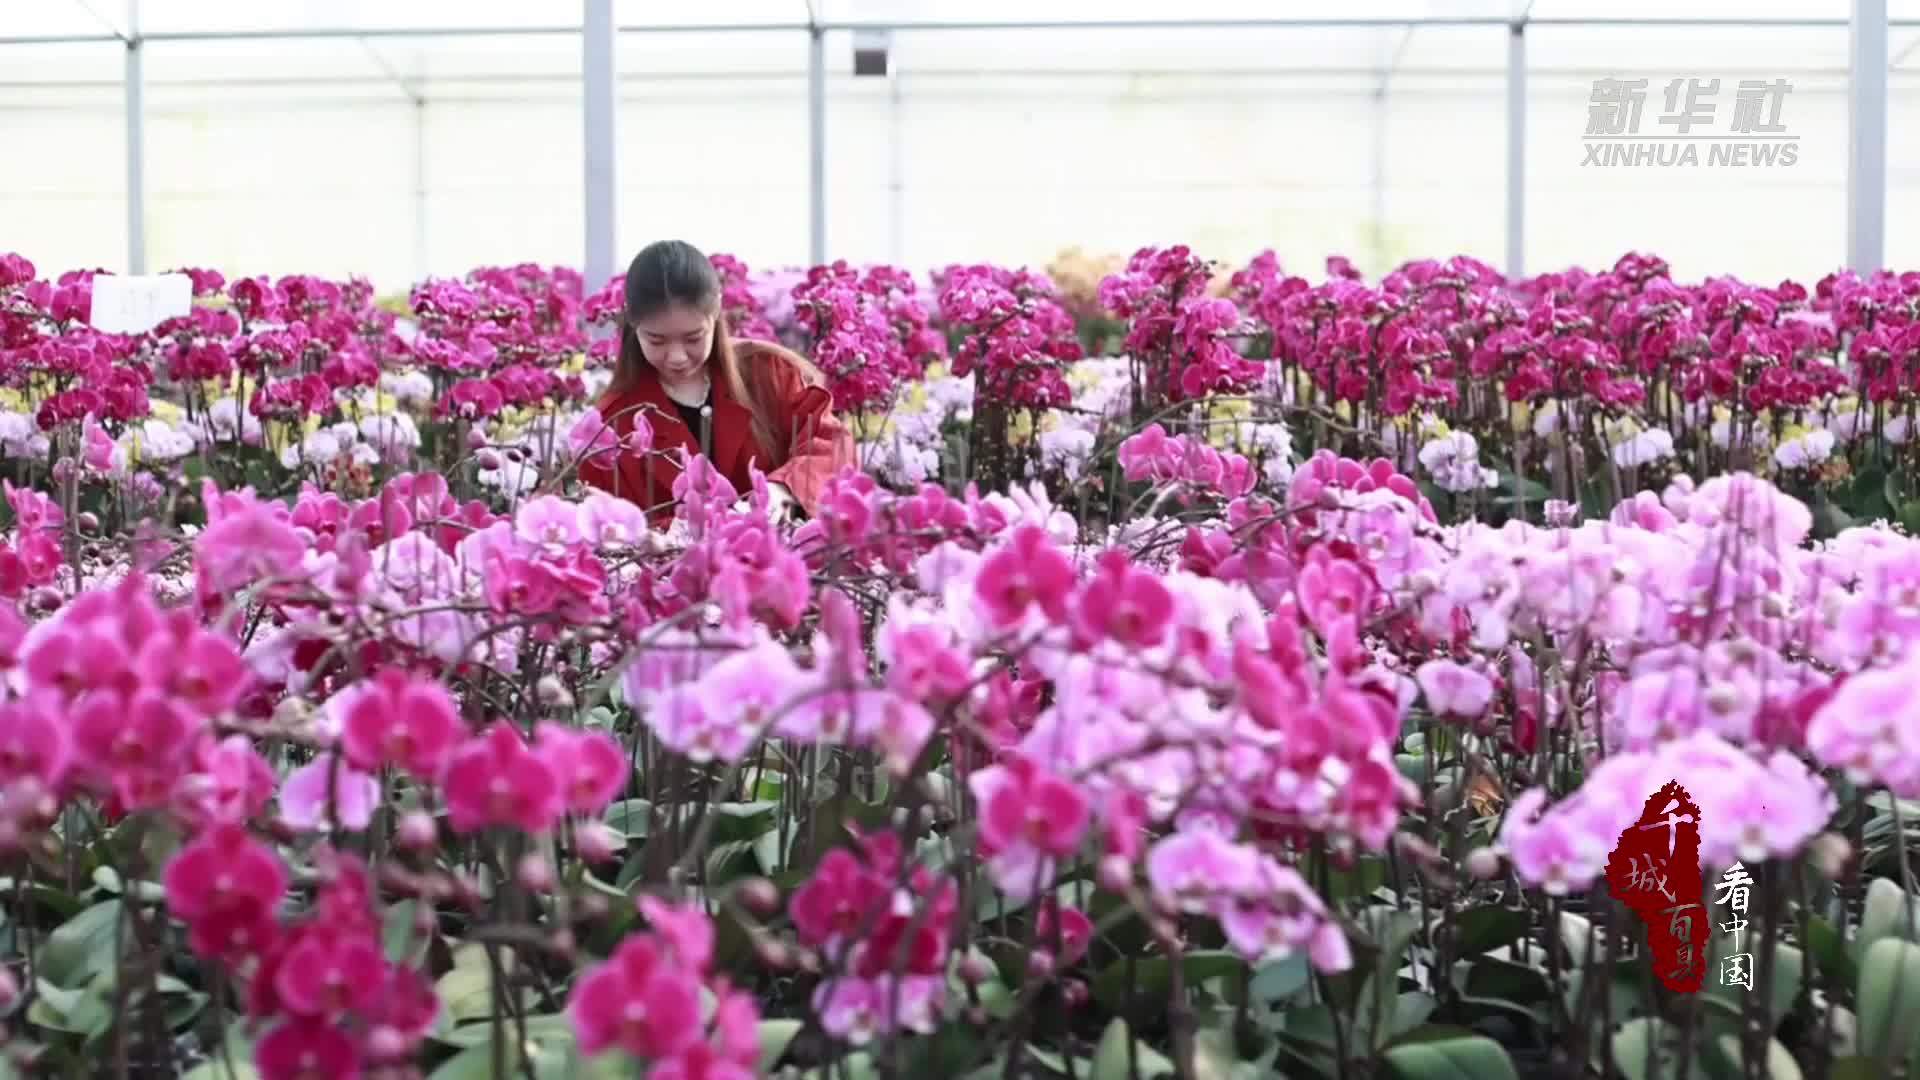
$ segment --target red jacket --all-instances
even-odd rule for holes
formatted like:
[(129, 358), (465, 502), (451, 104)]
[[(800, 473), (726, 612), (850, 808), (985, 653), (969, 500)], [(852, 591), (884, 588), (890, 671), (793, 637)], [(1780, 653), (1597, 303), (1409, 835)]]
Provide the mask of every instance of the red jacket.
[[(770, 482), (788, 487), (800, 507), (811, 517), (829, 477), (858, 460), (851, 431), (833, 414), (831, 394), (825, 387), (810, 384), (801, 369), (751, 340), (738, 340), (733, 344), (743, 380), (757, 387), (774, 406), (770, 424), (785, 446), (762, 446), (753, 434), (751, 413), (720, 377), (712, 380), (711, 461), (743, 497), (751, 492), (750, 465), (757, 465)], [(626, 451), (596, 454), (581, 463), (579, 470), (583, 482), (656, 511), (673, 502), (672, 488), (680, 472), (677, 449), (701, 453), (697, 434), (690, 430), (650, 367), (633, 389), (600, 401), (597, 410), (623, 441), (632, 433), (635, 415), (644, 413), (652, 430), (652, 453), (642, 456)]]

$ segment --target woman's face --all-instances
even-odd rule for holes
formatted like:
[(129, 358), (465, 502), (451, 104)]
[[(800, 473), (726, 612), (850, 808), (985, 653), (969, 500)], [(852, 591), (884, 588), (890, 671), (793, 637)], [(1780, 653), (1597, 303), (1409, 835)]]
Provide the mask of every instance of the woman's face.
[(646, 360), (664, 377), (670, 380), (682, 380), (697, 374), (706, 362), (711, 350), (716, 316), (682, 305), (672, 305), (661, 312), (633, 324), (633, 330)]

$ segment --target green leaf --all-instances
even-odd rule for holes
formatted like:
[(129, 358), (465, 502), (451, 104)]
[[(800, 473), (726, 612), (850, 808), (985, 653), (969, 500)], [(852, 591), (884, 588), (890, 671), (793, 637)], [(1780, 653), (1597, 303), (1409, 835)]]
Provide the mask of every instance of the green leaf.
[(1920, 1024), (1913, 1023), (1914, 1016), (1920, 1016), (1920, 945), (1895, 937), (1883, 937), (1867, 950), (1861, 963), (1857, 997), (1858, 1045), (1861, 1054), (1879, 1060), (1920, 1059)]
[[(1456, 987), (1465, 995), (1523, 1000), (1537, 1000), (1551, 994), (1550, 982), (1546, 973), (1539, 968), (1507, 960), (1483, 957), (1472, 961), (1463, 978), (1455, 978)], [(1462, 969), (1456, 964), (1456, 974)]]
[[(1163, 1009), (1170, 996), (1173, 970), (1169, 958), (1163, 956), (1135, 957), (1132, 966), (1133, 979), (1131, 996), (1136, 1008)], [(1246, 964), (1238, 955), (1220, 950), (1196, 950), (1182, 955), (1181, 972), (1185, 986), (1195, 988), (1209, 979), (1238, 973)], [(1120, 1012), (1128, 1000), (1128, 963), (1124, 958), (1110, 964), (1095, 977), (1091, 988), (1094, 997), (1111, 1011)]]
[[(1893, 937), (1909, 941), (1920, 941), (1920, 930), (1909, 915), (1909, 898), (1901, 886), (1886, 878), (1874, 878), (1868, 885), (1858, 931), (1853, 943), (1852, 956), (1858, 964), (1869, 950), (1883, 938)], [(1915, 908), (1920, 910), (1920, 902), (1915, 902)]]
[(1273, 1074), (1270, 1064), (1278, 1052), (1278, 1045), (1270, 1042), (1265, 1051), (1254, 1060), (1246, 1060), (1241, 1057), (1232, 1030), (1228, 1027), (1213, 1027), (1197, 1032), (1194, 1041), (1194, 1080), (1268, 1080)]
[[(1835, 1059), (1827, 1074), (1828, 1080), (1884, 1080), (1885, 1072), (1874, 1059), (1857, 1055)], [(1916, 501), (1915, 506), (1920, 508), (1920, 501)]]
[(791, 1043), (803, 1026), (802, 1021), (787, 1019), (762, 1020), (757, 1027), (760, 1050), (758, 1069), (762, 1075), (771, 1074)]
[(77, 986), (115, 967), (116, 930), (123, 911), (123, 900), (113, 899), (96, 904), (84, 910), (54, 930), (42, 947), (37, 975), (60, 987)]
[(1589, 948), (1591, 948), (1593, 962), (1605, 962), (1607, 955), (1607, 948), (1604, 936), (1593, 933), (1591, 920), (1579, 914), (1561, 911), (1559, 921), (1560, 941), (1567, 954), (1571, 966), (1578, 967), (1589, 963)]
[(1844, 500), (1847, 508), (1853, 517), (1869, 522), (1894, 517), (1894, 510), (1888, 491), (1889, 478), (1881, 465), (1873, 464), (1867, 466), (1855, 475)]
[(1628, 1080), (1656, 1080), (1673, 1075), (1678, 1062), (1678, 1056), (1671, 1045), (1670, 1032), (1666, 1025), (1657, 1018), (1643, 1017), (1626, 1022), (1612, 1037), (1612, 1051), (1615, 1064)]
[(92, 1037), (103, 1033), (111, 1026), (113, 1019), (112, 1007), (95, 988), (65, 989), (42, 979), (37, 981), (35, 999), (27, 1011), (27, 1021), (42, 1028)]
[(805, 1075), (808, 1080), (877, 1080), (880, 1074), (869, 1055), (863, 1052), (854, 1052), (837, 1061), (809, 1071)]
[[(590, 1059), (583, 1058), (570, 1036), (565, 1039), (534, 1043), (524, 1060), (535, 1080), (612, 1080), (633, 1075), (631, 1062), (619, 1051), (610, 1051)], [(495, 1080), (499, 1076), (522, 1077), (522, 1050), (509, 1043), (503, 1057), (507, 1071), (501, 1075), (494, 1071), (494, 1049), (490, 1040), (459, 1052), (430, 1073), (430, 1080)]]
[(1287, 999), (1307, 986), (1311, 978), (1311, 971), (1306, 952), (1296, 951), (1283, 959), (1262, 965), (1253, 975), (1250, 988), (1252, 995), (1258, 1000), (1271, 1003)]
[[(489, 1044), (492, 1037), (490, 1015), (487, 1021), (461, 1024), (436, 1033), (432, 1036), (435, 1041), (450, 1046), (464, 1048)], [(564, 1014), (549, 1013), (529, 1016), (524, 1020), (528, 1038), (537, 1041), (544, 1041), (571, 1036), (571, 1023)]]
[(713, 823), (711, 838), (716, 843), (728, 843), (751, 840), (776, 826), (779, 803), (771, 800), (759, 800), (750, 802), (729, 802), (713, 804), (707, 812), (718, 815), (720, 819)]
[(1825, 972), (1832, 985), (1853, 986), (1857, 980), (1857, 967), (1849, 945), (1832, 922), (1823, 916), (1810, 916), (1807, 949), (1814, 957), (1819, 969)]
[(709, 851), (705, 866), (705, 883), (708, 888), (718, 888), (753, 874), (756, 866), (755, 852), (757, 840), (752, 837), (718, 844)]
[(770, 829), (763, 832), (752, 841), (753, 853), (762, 873), (770, 875), (779, 873), (783, 865), (782, 851), (778, 829)]
[[(1802, 1074), (1794, 1057), (1777, 1039), (1769, 1039), (1766, 1052), (1765, 1065), (1761, 1074), (1771, 1080), (1801, 1080)], [(1716, 1039), (1715, 1048), (1722, 1055), (1731, 1075), (1740, 1075), (1742, 1071), (1743, 1048), (1738, 1034), (1723, 1034)]]
[(603, 819), (608, 826), (630, 839), (643, 839), (650, 833), (652, 805), (645, 799), (633, 798), (615, 802), (609, 806)]
[(1457, 957), (1475, 956), (1513, 943), (1528, 931), (1531, 919), (1525, 910), (1491, 905), (1485, 905), (1461, 912), (1453, 919), (1454, 939), (1453, 955)]
[(1434, 1026), (1412, 1030), (1401, 1040), (1385, 1050), (1382, 1059), (1392, 1075), (1408, 1080), (1517, 1080), (1516, 1071), (1506, 1051), (1491, 1039), (1456, 1028)]
[(481, 1017), (490, 1017), (492, 1012), (493, 981), (490, 963), (484, 946), (470, 943), (461, 945), (453, 951), (454, 966), (436, 981), (436, 990), (446, 1009), (449, 1019), (455, 1024)]
[(417, 899), (408, 899), (389, 904), (383, 915), (382, 940), (385, 954), (391, 963), (410, 966), (424, 951), (429, 943), (428, 935), (416, 935), (420, 906)]
[(246, 1038), (238, 1023), (228, 1026), (223, 1048), (216, 1048), (211, 1051), (209, 1058), (185, 1074), (180, 1080), (260, 1080), (261, 1075), (253, 1063), (254, 1051), (252, 1042)]
[[(1114, 1018), (1107, 1027), (1095, 1051), (1088, 1080), (1152, 1080), (1156, 1077), (1175, 1075), (1177, 1071), (1172, 1060), (1145, 1044), (1132, 1039), (1124, 1019)], [(1129, 1057), (1129, 1044), (1135, 1049), (1132, 1063)], [(1133, 1062), (1137, 1062), (1137, 1071), (1130, 1071)]]
[[(1375, 904), (1360, 912), (1348, 928), (1354, 964), (1348, 971), (1326, 977), (1333, 1002), (1339, 1007), (1351, 1010), (1375, 1010), (1383, 1014), (1390, 1008), (1399, 988), (1399, 974), (1407, 947), (1422, 925), (1418, 917), (1387, 904)], [(1364, 999), (1362, 994), (1371, 994), (1372, 1001)]]
[(1437, 1000), (1427, 993), (1415, 991), (1397, 995), (1390, 1004), (1391, 1011), (1385, 1016), (1383, 1025), (1374, 1030), (1374, 1015), (1370, 1010), (1356, 1015), (1356, 1038), (1376, 1049), (1382, 1048), (1398, 1038), (1419, 1028), (1431, 1015), (1437, 1007)]
[[(1770, 991), (1766, 1014), (1768, 1031), (1773, 1029), (1791, 1008), (1799, 993), (1804, 977), (1805, 958), (1800, 949), (1776, 942), (1771, 976)], [(1744, 1016), (1744, 999), (1749, 992), (1745, 987), (1727, 984), (1723, 978), (1706, 980), (1704, 999), (1729, 1011), (1736, 1016)], [(1756, 989), (1760, 989), (1760, 957), (1751, 954), (1752, 937), (1750, 927), (1735, 931), (1730, 947), (1720, 954), (1723, 968), (1726, 957), (1747, 953), (1749, 970)]]
[(1387, 866), (1384, 859), (1370, 856), (1358, 858), (1349, 869), (1329, 869), (1328, 874), (1328, 888), (1323, 895), (1330, 904), (1348, 900), (1367, 900), (1387, 881)]

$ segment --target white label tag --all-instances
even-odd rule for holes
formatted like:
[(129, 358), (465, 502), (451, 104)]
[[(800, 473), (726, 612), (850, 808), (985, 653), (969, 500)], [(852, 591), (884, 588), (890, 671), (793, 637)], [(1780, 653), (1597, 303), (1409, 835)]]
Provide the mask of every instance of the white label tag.
[(99, 275), (93, 279), (90, 323), (94, 328), (108, 333), (125, 334), (143, 333), (169, 319), (187, 316), (192, 309), (192, 281), (186, 274), (143, 276)]

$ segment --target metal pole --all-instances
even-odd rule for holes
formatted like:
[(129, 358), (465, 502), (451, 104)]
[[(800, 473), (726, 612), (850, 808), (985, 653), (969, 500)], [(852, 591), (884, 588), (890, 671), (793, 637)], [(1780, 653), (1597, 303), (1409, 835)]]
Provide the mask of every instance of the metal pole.
[(615, 274), (616, 117), (615, 38), (612, 0), (584, 0), (583, 31), (583, 75), (585, 236), (584, 287), (591, 293), (605, 285)]
[(827, 228), (826, 205), (825, 138), (826, 108), (824, 31), (816, 27), (809, 30), (808, 102), (809, 106), (809, 260), (814, 265), (823, 265), (827, 260), (826, 232)]
[(426, 99), (418, 96), (414, 101), (413, 195), (415, 227), (415, 281), (423, 280), (430, 274), (430, 237), (428, 219), (428, 199), (426, 133)]
[(1506, 250), (1506, 273), (1510, 279), (1518, 279), (1524, 274), (1525, 236), (1526, 85), (1525, 22), (1509, 23), (1507, 87)]
[(128, 274), (144, 274), (146, 269), (146, 229), (144, 167), (144, 79), (142, 49), (143, 40), (139, 31), (138, 0), (128, 0), (128, 32), (126, 38), (124, 85), (127, 185), (126, 197), (128, 232)]
[(1847, 264), (1857, 273), (1868, 274), (1883, 268), (1886, 216), (1889, 54), (1887, 0), (1853, 0), (1850, 28), (1849, 129), (1847, 223)]
[(1383, 275), (1388, 271), (1385, 232), (1385, 192), (1387, 145), (1387, 91), (1383, 88), (1375, 91), (1370, 112), (1371, 127), (1370, 170), (1369, 192), (1370, 196), (1370, 233), (1374, 273)]
[(905, 155), (901, 92), (902, 75), (898, 67), (898, 53), (891, 58), (892, 69), (889, 75), (888, 117), (889, 121), (889, 204), (891, 261), (897, 265), (904, 265), (906, 260), (904, 238), (904, 163)]

